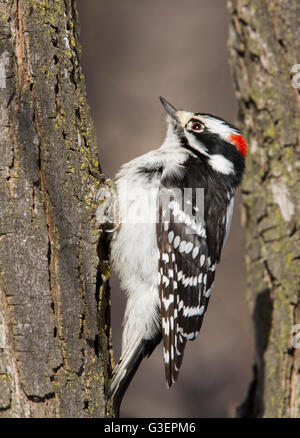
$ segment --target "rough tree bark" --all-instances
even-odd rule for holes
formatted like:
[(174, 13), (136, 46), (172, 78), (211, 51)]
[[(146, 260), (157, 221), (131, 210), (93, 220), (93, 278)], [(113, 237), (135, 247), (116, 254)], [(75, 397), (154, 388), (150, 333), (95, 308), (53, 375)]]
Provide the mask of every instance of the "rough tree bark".
[(98, 244), (100, 232), (95, 220), (95, 193), (99, 182), (95, 176), (100, 170), (97, 158), (97, 148), (90, 114), (86, 101), (84, 80), (80, 69), (77, 14), (74, 0), (0, 0), (0, 124), (0, 353), (0, 417), (100, 417), (113, 415), (107, 396), (108, 377), (110, 372), (110, 331), (108, 291), (106, 281), (109, 271), (105, 249)]
[(240, 409), (240, 416), (265, 417), (300, 417), (300, 353), (293, 340), (293, 327), (299, 323), (300, 253), (300, 135), (300, 90), (292, 87), (291, 68), (300, 61), (300, 0), (261, 1), (257, 0), (232, 0), (228, 2), (231, 16), (230, 37), (229, 43), (232, 67), (239, 105), (240, 116), (250, 144), (246, 175), (243, 186), (244, 209), (247, 243), (246, 247), (248, 278), (248, 298), (255, 323), (256, 354), (255, 377), (251, 385), (248, 397)]

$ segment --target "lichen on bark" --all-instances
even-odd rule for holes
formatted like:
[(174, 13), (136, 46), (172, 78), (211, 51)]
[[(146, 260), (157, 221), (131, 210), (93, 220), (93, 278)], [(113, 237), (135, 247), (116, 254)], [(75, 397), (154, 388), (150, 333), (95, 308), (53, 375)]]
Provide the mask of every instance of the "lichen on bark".
[(80, 66), (80, 48), (78, 40), (78, 19), (74, 0), (0, 0), (0, 103), (1, 107), (0, 156), (0, 416), (29, 417), (101, 417), (113, 415), (108, 399), (108, 385), (111, 363), (111, 342), (109, 312), (109, 303), (106, 247), (99, 242), (101, 231), (95, 220), (95, 196), (99, 182), (95, 176), (100, 172), (94, 129), (86, 99), (85, 85)]

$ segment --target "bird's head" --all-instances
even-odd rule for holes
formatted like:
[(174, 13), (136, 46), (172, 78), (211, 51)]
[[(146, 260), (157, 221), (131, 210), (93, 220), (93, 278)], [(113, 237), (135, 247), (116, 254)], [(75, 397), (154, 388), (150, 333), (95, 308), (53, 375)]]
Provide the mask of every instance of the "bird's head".
[(209, 114), (201, 113), (194, 113), (189, 111), (177, 110), (163, 98), (159, 97), (161, 102), (168, 115), (168, 132), (165, 144), (179, 142), (181, 146), (189, 150), (212, 167), (213, 170), (226, 175), (235, 175), (239, 179), (242, 175), (245, 165), (245, 160), (247, 153), (247, 141), (239, 130), (221, 118)]

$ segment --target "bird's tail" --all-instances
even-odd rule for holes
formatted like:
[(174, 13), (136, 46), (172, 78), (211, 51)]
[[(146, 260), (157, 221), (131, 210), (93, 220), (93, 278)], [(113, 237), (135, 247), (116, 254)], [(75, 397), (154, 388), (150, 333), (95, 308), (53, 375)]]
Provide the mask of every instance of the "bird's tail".
[(161, 340), (161, 334), (158, 334), (155, 339), (147, 340), (139, 338), (129, 344), (124, 352), (123, 352), (119, 362), (114, 369), (111, 384), (111, 397), (116, 415), (119, 416), (119, 411), (122, 400), (125, 393), (141, 362), (145, 356), (150, 356), (154, 349)]

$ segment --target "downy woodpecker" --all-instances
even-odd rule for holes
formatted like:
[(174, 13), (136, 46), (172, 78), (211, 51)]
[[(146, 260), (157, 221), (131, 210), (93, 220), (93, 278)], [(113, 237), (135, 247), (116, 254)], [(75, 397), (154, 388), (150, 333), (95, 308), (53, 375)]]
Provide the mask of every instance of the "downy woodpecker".
[[(118, 411), (123, 396), (142, 359), (150, 354), (163, 339), (165, 373), (167, 383), (169, 387), (176, 381), (183, 357), (186, 341), (194, 339), (198, 336), (212, 290), (216, 267), (229, 231), (233, 210), (235, 189), (240, 184), (245, 166), (247, 143), (239, 130), (222, 119), (208, 114), (177, 110), (164, 99), (159, 98), (167, 114), (167, 135), (161, 147), (124, 164), (116, 176), (117, 204), (120, 225), (111, 238), (111, 263), (121, 282), (121, 287), (127, 294), (127, 304), (123, 323), (122, 352), (121, 357), (113, 372), (111, 391), (115, 407)], [(196, 188), (203, 195), (197, 197)]]

